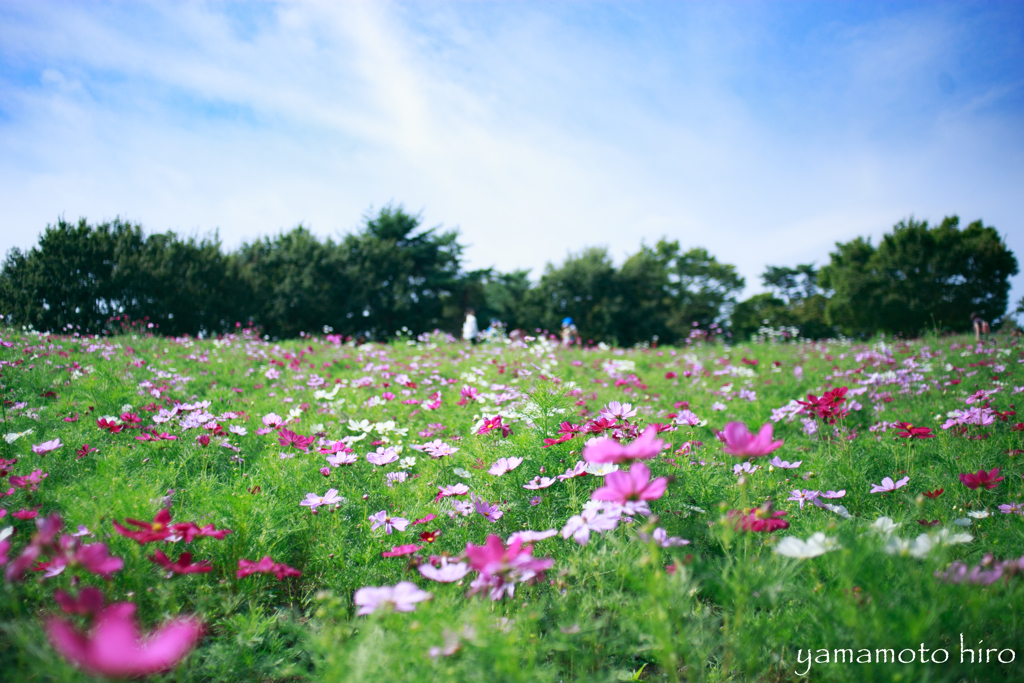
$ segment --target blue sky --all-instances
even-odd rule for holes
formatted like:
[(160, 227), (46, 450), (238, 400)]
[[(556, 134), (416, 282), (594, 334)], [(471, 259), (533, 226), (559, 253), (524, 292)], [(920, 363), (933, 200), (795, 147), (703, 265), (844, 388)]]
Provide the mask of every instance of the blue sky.
[[(153, 230), (200, 234), (217, 230), (227, 247), (303, 223), (324, 237), (354, 230), (368, 209), (399, 202), (431, 224), (461, 229), (469, 267), (532, 268), (537, 276), (547, 262), (588, 245), (606, 245), (617, 261), (663, 236), (707, 249), (740, 269), (753, 293), (765, 264), (825, 263), (834, 242), (864, 235), (879, 236), (910, 214), (936, 223), (949, 213), (995, 226), (1024, 260), (1024, 3), (654, 2), (181, 3), (0, 2), (0, 251), (33, 245), (40, 230), (60, 216), (98, 221), (120, 215)], [(1016, 277), (1012, 297), (1024, 297), (1024, 276)]]

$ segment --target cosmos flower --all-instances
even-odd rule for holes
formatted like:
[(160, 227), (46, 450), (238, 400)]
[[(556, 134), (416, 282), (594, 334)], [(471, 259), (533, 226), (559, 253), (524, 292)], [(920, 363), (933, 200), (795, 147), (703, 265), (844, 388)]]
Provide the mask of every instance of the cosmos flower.
[(65, 444), (62, 444), (59, 438), (33, 445), (31, 450), (38, 455), (44, 456), (48, 453), (60, 448)]
[(767, 455), (783, 445), (783, 441), (773, 441), (773, 427), (770, 423), (763, 425), (756, 436), (752, 435), (745, 424), (738, 422), (729, 422), (719, 435), (724, 444), (723, 451), (731, 455), (739, 457), (759, 457)]
[(283, 580), (286, 576), (301, 576), (302, 572), (283, 563), (275, 563), (270, 556), (266, 556), (258, 561), (252, 561), (244, 559), (238, 559), (238, 569), (235, 577), (240, 579), (256, 573), (274, 574), (279, 580)]
[(132, 603), (115, 603), (98, 611), (92, 628), (86, 633), (79, 632), (71, 623), (55, 617), (48, 619), (45, 625), (48, 638), (54, 649), (70, 662), (92, 675), (117, 678), (146, 676), (171, 669), (189, 653), (201, 639), (204, 630), (201, 622), (193, 618), (181, 618), (172, 620), (143, 637), (139, 632), (135, 617), (136, 605)]
[(330, 488), (323, 496), (319, 496), (313, 493), (306, 493), (306, 499), (300, 502), (300, 506), (305, 506), (314, 511), (321, 505), (333, 505), (342, 502), (343, 498), (338, 495), (338, 489)]
[(976, 473), (963, 473), (959, 474), (959, 479), (964, 485), (973, 490), (982, 487), (989, 489), (995, 488), (999, 482), (1004, 480), (1004, 477), (999, 477), (999, 468), (994, 468), (990, 471), (980, 470)]
[(353, 600), (358, 607), (357, 616), (362, 616), (370, 614), (378, 610), (391, 609), (400, 612), (410, 612), (415, 610), (416, 603), (431, 599), (432, 595), (420, 589), (411, 582), (403, 581), (394, 586), (376, 587), (363, 587), (355, 592)]
[(368, 517), (372, 524), (371, 530), (375, 530), (383, 526), (386, 534), (390, 535), (395, 530), (400, 531), (404, 531), (409, 524), (409, 520), (399, 517), (390, 517), (386, 511), (383, 510)]
[[(438, 557), (436, 566), (434, 563), (424, 563), (419, 566), (418, 570), (424, 577), (433, 581), (444, 583), (450, 583), (461, 580), (471, 569), (467, 563), (459, 562), (451, 563), (448, 557)], [(432, 562), (436, 558), (431, 558)]]
[(598, 501), (614, 502), (624, 504), (630, 501), (644, 501), (655, 500), (662, 497), (666, 491), (668, 480), (662, 476), (651, 480), (651, 473), (648, 467), (640, 462), (636, 462), (631, 467), (628, 473), (619, 471), (608, 474), (604, 479), (604, 486), (594, 491), (591, 498)]
[(494, 476), (501, 476), (514, 469), (520, 465), (523, 462), (523, 458), (517, 457), (505, 458), (500, 458), (489, 468), (488, 473)]
[(611, 438), (605, 437), (594, 438), (587, 443), (583, 452), (583, 459), (589, 463), (619, 463), (636, 459), (649, 459), (658, 455), (664, 447), (664, 441), (656, 438), (657, 432), (656, 428), (649, 426), (636, 440), (626, 446)]
[(909, 481), (909, 476), (894, 482), (891, 477), (887, 477), (883, 478), (881, 484), (873, 484), (870, 493), (882, 493), (894, 491), (907, 485)]
[(817, 557), (829, 551), (841, 548), (835, 538), (827, 538), (824, 533), (818, 532), (813, 534), (805, 541), (796, 537), (784, 537), (773, 548), (775, 553), (788, 557), (802, 559)]

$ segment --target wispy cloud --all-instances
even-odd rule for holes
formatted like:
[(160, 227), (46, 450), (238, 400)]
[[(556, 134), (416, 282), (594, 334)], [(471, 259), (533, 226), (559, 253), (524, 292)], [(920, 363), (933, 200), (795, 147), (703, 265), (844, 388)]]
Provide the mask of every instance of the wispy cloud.
[(371, 3), (130, 5), (126, 4), (0, 4), (0, 249), (30, 246), (39, 230), (60, 215), (98, 220), (121, 214), (153, 230), (218, 231), (229, 246), (303, 222), (324, 236), (355, 228), (368, 208), (395, 200), (434, 223), (462, 228), (471, 265), (535, 269), (587, 244), (606, 244), (618, 259), (664, 235), (738, 264), (752, 286), (766, 263), (824, 262), (833, 242), (862, 234), (878, 235), (908, 214), (937, 220), (952, 212), (996, 225), (1023, 256), (1024, 118), (1020, 46), (1013, 37), (1024, 21), (1016, 6), (943, 6), (644, 3), (603, 4)]

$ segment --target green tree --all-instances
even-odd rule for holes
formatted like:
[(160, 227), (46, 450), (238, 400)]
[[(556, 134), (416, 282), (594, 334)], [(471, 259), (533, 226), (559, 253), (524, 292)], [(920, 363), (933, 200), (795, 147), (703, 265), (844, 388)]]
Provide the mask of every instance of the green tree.
[(730, 331), (736, 339), (747, 339), (756, 333), (764, 325), (774, 328), (794, 326), (796, 321), (795, 317), (785, 301), (768, 292), (764, 292), (753, 296), (736, 304), (732, 311), (730, 318)]
[(1005, 313), (1008, 304), (1009, 278), (1018, 272), (1017, 260), (994, 228), (984, 226), (980, 219), (960, 230), (958, 216), (951, 216), (935, 227), (911, 218), (897, 223), (891, 233), (884, 236), (877, 249), (862, 237), (847, 243), (838, 243), (829, 265), (822, 269), (820, 280), (823, 287), (835, 291), (825, 308), (829, 322), (839, 326), (844, 333), (865, 336), (878, 331), (915, 335), (926, 329), (963, 331), (970, 327), (970, 313), (977, 313), (996, 324)]
[[(457, 242), (458, 230), (440, 231), (438, 227), (420, 230), (421, 217), (408, 214), (401, 208), (387, 205), (374, 217), (367, 215), (362, 229), (345, 237), (341, 245), (352, 287), (349, 293), (353, 317), (361, 328), (374, 338), (385, 339), (405, 327), (416, 334), (438, 328), (451, 329), (461, 321), (463, 303), (461, 295), (468, 284), (460, 272), (462, 245)], [(481, 277), (479, 273), (468, 278), (470, 282)]]
[(734, 265), (721, 263), (704, 248), (694, 248), (682, 253), (677, 240), (669, 242), (663, 239), (657, 243), (655, 250), (667, 273), (668, 283), (666, 289), (671, 305), (666, 324), (674, 339), (687, 338), (695, 322), (700, 328), (727, 319), (736, 301), (736, 296), (745, 286), (745, 279), (737, 273)]
[(617, 342), (618, 334), (616, 323), (620, 307), (616, 279), (616, 270), (605, 248), (590, 247), (577, 254), (569, 254), (563, 263), (557, 267), (549, 263), (537, 286), (537, 299), (542, 311), (541, 326), (552, 331), (559, 331), (563, 318), (572, 318), (582, 338)]

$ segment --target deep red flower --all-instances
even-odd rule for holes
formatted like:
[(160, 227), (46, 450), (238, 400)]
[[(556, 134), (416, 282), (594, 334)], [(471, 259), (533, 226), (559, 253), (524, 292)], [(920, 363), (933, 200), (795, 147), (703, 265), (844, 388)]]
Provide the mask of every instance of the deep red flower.
[(1024, 422), (1020, 422), (1022, 423), (1017, 423), (1015, 424), (1011, 427), (1011, 431), (1013, 431), (1017, 432), (1024, 431)]
[(205, 573), (212, 571), (212, 565), (210, 561), (206, 560), (195, 563), (192, 562), (192, 556), (190, 552), (182, 552), (177, 560), (173, 561), (162, 551), (158, 550), (153, 555), (147, 556), (149, 560), (177, 574)]
[(749, 509), (745, 511), (735, 510), (729, 510), (728, 518), (735, 521), (735, 528), (739, 530), (768, 533), (778, 530), (789, 528), (789, 523), (781, 518), (786, 515), (787, 511), (773, 511), (770, 500), (758, 508)]
[(808, 394), (807, 401), (796, 401), (804, 407), (803, 412), (809, 412), (832, 425), (838, 419), (847, 416), (850, 410), (842, 407), (848, 387), (840, 387), (824, 393), (820, 398), (813, 394)]
[(76, 459), (80, 459), (84, 457), (90, 453), (96, 452), (99, 450), (91, 447), (89, 444), (84, 444), (81, 448), (76, 451)]
[(433, 543), (441, 534), (441, 530), (436, 530), (434, 531), (428, 531), (422, 532), (419, 536), (422, 541), (429, 543)]
[(940, 520), (934, 520), (930, 521), (922, 519), (917, 520), (917, 522), (923, 526), (930, 527), (936, 526), (940, 524)]
[(121, 432), (124, 428), (124, 426), (110, 420), (106, 420), (105, 418), (97, 419), (97, 425), (100, 429), (104, 429), (113, 434)]
[(904, 438), (916, 438), (920, 439), (929, 438), (933, 438), (936, 436), (929, 427), (916, 427), (907, 422), (899, 422), (894, 426), (903, 431), (896, 432), (897, 436)]
[(266, 556), (258, 561), (252, 561), (244, 559), (238, 559), (238, 570), (235, 576), (240, 579), (255, 573), (270, 573), (275, 574), (278, 579), (281, 580), (288, 576), (301, 576), (302, 572), (282, 563), (274, 563), (270, 556)]
[(137, 541), (141, 545), (152, 542), (167, 540), (175, 533), (170, 524), (172, 516), (169, 508), (163, 508), (157, 514), (152, 522), (145, 522), (133, 519), (125, 519), (126, 523), (139, 528), (138, 532), (131, 530), (114, 520), (113, 525), (116, 531), (122, 535)]
[(959, 475), (959, 479), (964, 485), (973, 490), (982, 486), (987, 489), (995, 488), (999, 482), (1004, 480), (1004, 477), (999, 477), (999, 468), (994, 468), (990, 471), (980, 470), (976, 473), (963, 473)]
[(944, 490), (943, 488), (938, 488), (932, 491), (927, 491), (923, 492), (923, 495), (928, 498), (933, 499), (937, 498), (943, 494)]

